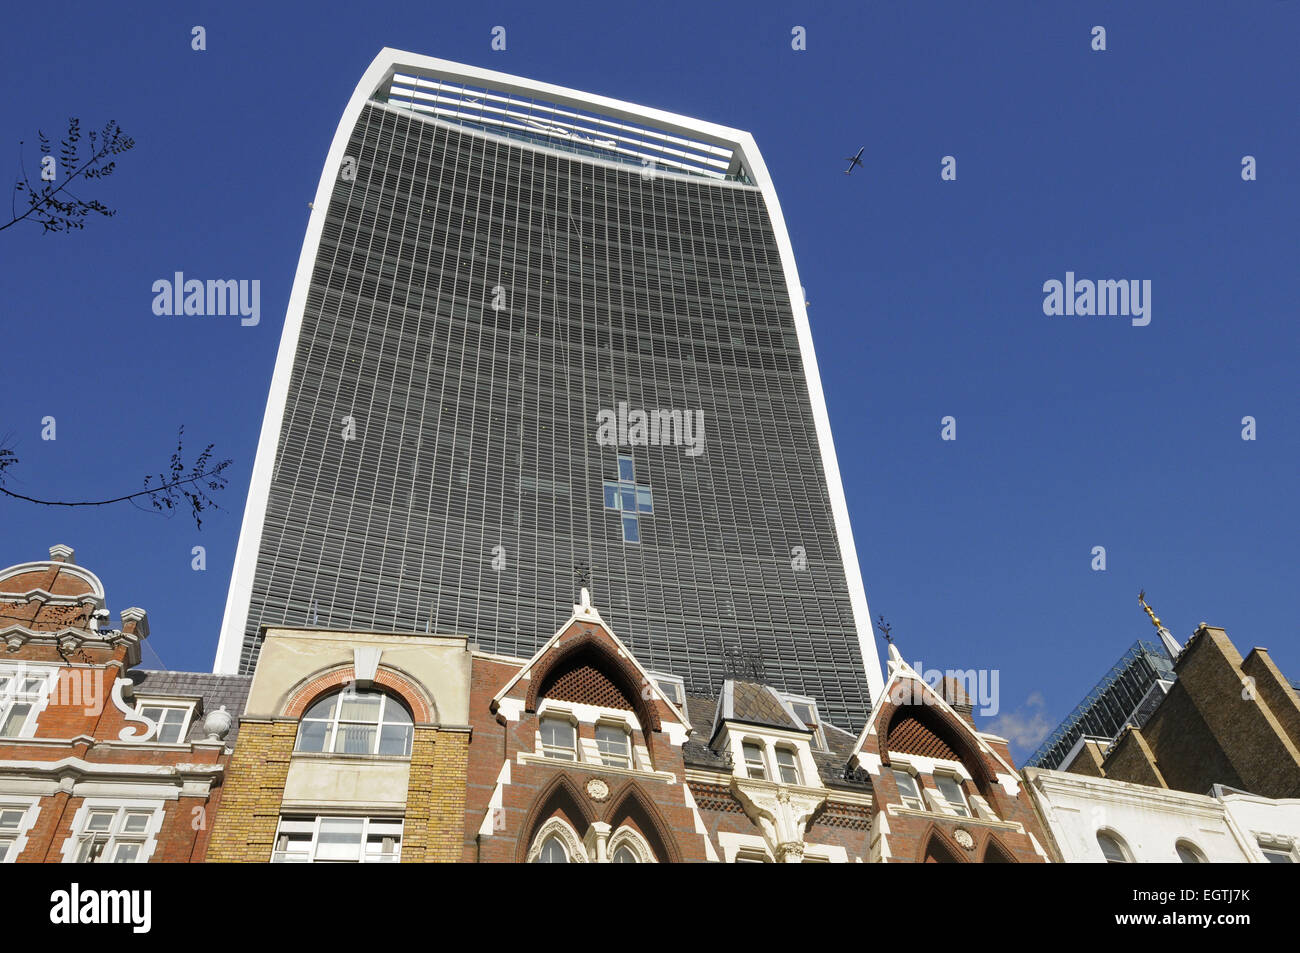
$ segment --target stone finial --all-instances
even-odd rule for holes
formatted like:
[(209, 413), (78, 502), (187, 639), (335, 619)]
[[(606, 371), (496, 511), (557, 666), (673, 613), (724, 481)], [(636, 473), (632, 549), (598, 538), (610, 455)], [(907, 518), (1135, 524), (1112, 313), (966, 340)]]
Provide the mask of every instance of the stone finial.
[(148, 638), (149, 632), (147, 613), (143, 608), (131, 607), (122, 610), (120, 615), (124, 632), (142, 638)]
[(64, 563), (75, 564), (75, 552), (73, 548), (62, 544), (57, 544), (49, 548), (50, 560)]
[(233, 725), (233, 718), (222, 704), (217, 710), (208, 713), (203, 724), (203, 729), (209, 741), (221, 741), (225, 739)]
[(598, 622), (602, 622), (599, 612), (592, 604), (589, 590), (585, 587), (580, 589), (579, 602), (573, 605), (574, 615), (580, 618), (591, 621)]

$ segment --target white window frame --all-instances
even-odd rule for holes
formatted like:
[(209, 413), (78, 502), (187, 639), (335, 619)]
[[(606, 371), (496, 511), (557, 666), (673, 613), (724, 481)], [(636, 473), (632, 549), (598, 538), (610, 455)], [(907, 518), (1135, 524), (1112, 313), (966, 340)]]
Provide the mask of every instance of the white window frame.
[[(29, 738), (34, 736), (40, 714), (47, 708), (58, 676), (58, 667), (25, 663), (0, 665), (0, 678), (7, 677), (13, 680), (4, 688), (0, 688), (0, 725), (7, 721), (12, 707), (17, 704), (31, 704), (30, 708), (16, 734), (1, 737)], [(44, 680), (42, 687), (37, 693), (18, 692), (16, 688), (32, 677)], [(22, 701), (17, 700), (19, 695), (25, 696)]]
[[(793, 785), (802, 785), (802, 779), (803, 775), (800, 766), (800, 759), (798, 751), (792, 746), (784, 744), (778, 744), (773, 747), (773, 759), (777, 772), (777, 778), (782, 784)], [(794, 773), (794, 780), (787, 780), (785, 776), (785, 770), (788, 766)], [(791, 765), (784, 765), (781, 761), (781, 754), (789, 755), (791, 761)]]
[[(197, 703), (195, 700), (189, 700), (157, 696), (141, 695), (137, 697), (136, 713), (153, 724), (154, 728), (146, 743), (181, 745), (186, 745)], [(184, 715), (181, 724), (178, 740), (170, 742), (163, 742), (157, 736), (162, 723), (144, 715), (145, 708), (153, 708), (167, 710), (184, 710)]]
[[(596, 722), (594, 730), (594, 740), (600, 763), (607, 767), (621, 767), (629, 770), (635, 768), (635, 747), (633, 734), (627, 723), (621, 720), (610, 718), (601, 718)], [(611, 762), (605, 752), (600, 749), (600, 740), (599, 733), (602, 728), (614, 729), (622, 733), (627, 752), (624, 760)]]
[(823, 725), (816, 699), (809, 696), (782, 694), (781, 698), (787, 705), (797, 721), (802, 725), (806, 727), (808, 723), (801, 720), (795, 710), (795, 705), (802, 705), (808, 707), (813, 717), (812, 740), (813, 746), (821, 750), (826, 750), (828, 746), (825, 740)]
[[(405, 836), (404, 819), (399, 817), (346, 815), (338, 814), (284, 814), (279, 818), (271, 859), (271, 863), (289, 863), (294, 862), (313, 863), (399, 863), (401, 859), (402, 843)], [(322, 824), (326, 821), (361, 821), (359, 858), (356, 862), (318, 857)], [(381, 851), (375, 858), (367, 848), (371, 837), (388, 835), (392, 830), (372, 831), (372, 825), (381, 825), (390, 829), (395, 825), (397, 829), (393, 851), (386, 853)], [(304, 852), (286, 850), (289, 839), (293, 834), (309, 833), (305, 860), (291, 861), (283, 859), (286, 854), (298, 854)]]
[(684, 680), (679, 676), (648, 672), (647, 675), (656, 683), (656, 687), (680, 710), (685, 704)]
[[(1204, 851), (1195, 843), (1186, 837), (1176, 839), (1175, 846), (1175, 852), (1179, 861), (1183, 863), (1208, 863), (1208, 859)], [(1180, 848), (1191, 854), (1196, 859), (1189, 861), (1184, 859), (1179, 852)]]
[[(899, 789), (899, 794), (904, 807), (916, 810), (925, 810), (924, 787), (918, 774), (908, 765), (896, 761), (890, 766), (894, 773), (894, 780)], [(909, 778), (917, 794), (913, 796), (905, 793), (897, 780), (900, 774)]]
[[(342, 718), (342, 702), (350, 690), (346, 688), (321, 693), (309, 704), (299, 719), (299, 725), (293, 749), (295, 754), (315, 754), (349, 758), (410, 758), (413, 747), (414, 733), (414, 718), (403, 700), (394, 693), (379, 688), (353, 689), (351, 697), (361, 695), (378, 696), (382, 699), (376, 721), (372, 723)], [(366, 752), (346, 752), (334, 750), (338, 742), (340, 728), (345, 725), (374, 725), (375, 735), (373, 750)], [(384, 727), (394, 728), (402, 727), (407, 729), (405, 750), (404, 754), (380, 753)], [(318, 724), (324, 723), (327, 727), (322, 751), (300, 748), (303, 741), (303, 727), (305, 723)], [(328, 718), (306, 717), (316, 704), (333, 697), (334, 703)], [(386, 718), (391, 706), (399, 708), (409, 720), (401, 721)]]
[[(1256, 838), (1256, 846), (1260, 851), (1265, 862), (1272, 863), (1300, 863), (1297, 857), (1297, 843), (1289, 838), (1265, 835)], [(1286, 860), (1272, 860), (1270, 855), (1275, 855)]]
[[(959, 816), (966, 817), (974, 817), (973, 812), (967, 796), (962, 787), (962, 778), (954, 772), (937, 770), (932, 774), (939, 795), (943, 802)], [(940, 784), (941, 778), (950, 782), (955, 788), (955, 792), (959, 800), (955, 802), (951, 799)]]
[[(86, 798), (75, 814), (69, 836), (65, 840), (61, 851), (64, 863), (77, 863), (81, 847), (86, 838), (102, 836), (106, 839), (106, 845), (95, 863), (111, 863), (117, 848), (126, 843), (139, 843), (140, 849), (133, 863), (148, 863), (156, 850), (157, 836), (165, 819), (164, 800), (132, 798)], [(150, 816), (143, 832), (129, 833), (122, 829), (127, 812), (148, 812)], [(92, 833), (86, 829), (91, 813), (115, 812), (109, 831)]]
[[(746, 776), (751, 779), (764, 780), (771, 780), (771, 773), (768, 766), (767, 745), (764, 740), (750, 737), (742, 737), (740, 744), (742, 760), (745, 766)], [(758, 749), (759, 759), (758, 769), (762, 771), (761, 775), (753, 773), (755, 766), (746, 749), (749, 745)]]
[(723, 863), (753, 862), (774, 862), (775, 859), (764, 837), (758, 834), (747, 834), (719, 831), (716, 835)]
[(11, 830), (0, 831), (6, 837), (13, 836), (13, 841), (7, 849), (0, 849), (0, 864), (15, 863), (26, 847), (28, 840), (28, 834), (34, 825), (39, 815), (41, 807), (40, 797), (0, 795), (0, 811), (22, 810), (23, 815), (19, 820), (17, 827)]
[[(578, 763), (582, 761), (581, 752), (582, 747), (578, 720), (572, 712), (557, 708), (549, 708), (539, 714), (537, 727), (536, 752), (539, 756), (570, 763)], [(543, 724), (548, 720), (567, 722), (573, 732), (573, 748), (562, 748), (544, 743), (542, 733)], [(563, 751), (570, 753), (572, 757), (556, 756), (553, 752)]]
[(606, 850), (609, 862), (613, 863), (615, 853), (621, 849), (627, 849), (633, 854), (636, 863), (657, 863), (658, 861), (648, 843), (642, 835), (631, 827), (625, 825), (620, 827), (609, 839)]

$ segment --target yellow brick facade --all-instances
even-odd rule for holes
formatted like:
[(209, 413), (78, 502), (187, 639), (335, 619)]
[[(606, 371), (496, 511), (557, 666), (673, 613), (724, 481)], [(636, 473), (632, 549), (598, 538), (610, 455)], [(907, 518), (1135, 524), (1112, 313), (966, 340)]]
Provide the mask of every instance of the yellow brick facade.
[(235, 750), (231, 760), (220, 809), (215, 823), (206, 857), (207, 862), (268, 862), (271, 858), (290, 761), (298, 727), (297, 721), (242, 721)]
[(467, 732), (439, 730), (431, 727), (416, 727), (413, 740), (408, 800), (405, 819), (402, 862), (456, 862), (461, 860), (467, 778), (469, 736)]
[[(298, 726), (295, 720), (260, 721), (242, 721), (219, 812), (205, 858), (210, 862), (268, 862), (271, 856)], [(422, 725), (414, 730), (402, 849), (402, 862), (458, 862), (462, 855), (468, 756), (469, 732), (441, 730)]]

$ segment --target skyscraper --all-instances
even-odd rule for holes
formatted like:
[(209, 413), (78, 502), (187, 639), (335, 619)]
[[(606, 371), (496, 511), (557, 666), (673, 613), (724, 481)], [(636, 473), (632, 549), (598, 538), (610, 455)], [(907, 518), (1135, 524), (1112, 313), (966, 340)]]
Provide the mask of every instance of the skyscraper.
[(863, 723), (881, 676), (793, 251), (768, 172), (750, 134), (701, 121), (447, 61), (385, 49), (372, 63), (348, 104), (326, 159), (295, 278), (256, 458), (215, 668), (247, 673), (256, 659), (260, 626), (280, 624), (466, 634), (492, 652), (529, 656), (569, 614), (578, 566), (602, 611), (644, 663), (684, 679), (689, 692), (714, 690), (738, 658), (782, 690), (816, 698), (824, 718), (853, 728)]

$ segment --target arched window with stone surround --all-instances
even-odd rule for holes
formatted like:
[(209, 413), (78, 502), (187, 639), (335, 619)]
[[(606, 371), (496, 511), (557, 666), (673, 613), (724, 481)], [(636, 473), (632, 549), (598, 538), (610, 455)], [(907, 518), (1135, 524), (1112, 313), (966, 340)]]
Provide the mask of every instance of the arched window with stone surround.
[(314, 752), (357, 755), (379, 755), (410, 756), (413, 731), (413, 718), (405, 704), (393, 694), (377, 689), (360, 690), (348, 687), (327, 694), (313, 702), (302, 715), (295, 750), (301, 752)]
[(1099, 830), (1095, 836), (1106, 863), (1133, 863), (1132, 856), (1127, 846), (1119, 835), (1111, 831), (1105, 830)]
[(587, 862), (588, 858), (582, 840), (570, 825), (561, 817), (555, 816), (541, 825), (533, 839), (526, 859), (527, 863), (564, 863)]
[(568, 853), (559, 837), (551, 834), (543, 843), (535, 862), (540, 863), (568, 863)]
[(607, 853), (610, 862), (619, 863), (657, 863), (657, 858), (646, 840), (632, 826), (622, 825), (609, 839)]

